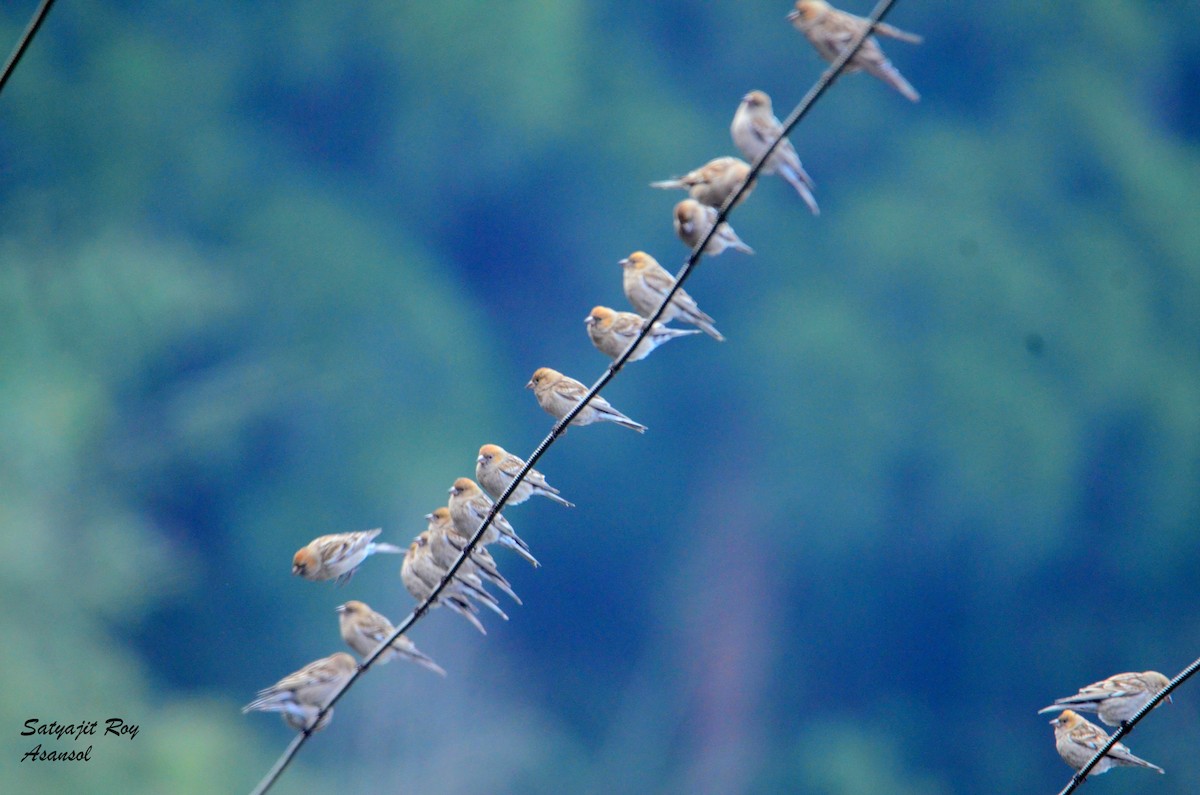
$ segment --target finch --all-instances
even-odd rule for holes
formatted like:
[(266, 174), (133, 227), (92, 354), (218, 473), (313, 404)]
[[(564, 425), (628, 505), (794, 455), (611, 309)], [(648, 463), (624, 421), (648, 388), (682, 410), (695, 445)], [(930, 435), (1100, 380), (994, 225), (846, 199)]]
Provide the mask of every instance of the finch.
[[(704, 205), (694, 199), (686, 199), (676, 204), (674, 211), (674, 228), (677, 235), (689, 250), (693, 250), (712, 228), (718, 215), (718, 210)], [(723, 222), (704, 248), (704, 253), (710, 256), (716, 256), (722, 253), (729, 247), (748, 254), (754, 254), (753, 249), (743, 242), (728, 223)]]
[[(258, 698), (243, 708), (243, 713), (254, 711), (281, 712), (294, 717), (296, 722), (289, 720), (289, 725), (303, 729), (311, 724), (316, 715), (342, 687), (359, 668), (352, 656), (344, 652), (338, 652), (330, 656), (315, 661), (257, 693)], [(328, 721), (323, 720), (314, 731)]]
[[(451, 567), (465, 548), (468, 540), (455, 532), (448, 508), (443, 507), (427, 515), (430, 553), (438, 564), (447, 570)], [(499, 572), (494, 559), (484, 546), (476, 545), (472, 550), (470, 557), (460, 566), (460, 571), (464, 568), (496, 586), (518, 604), (523, 603), (512, 589), (508, 580)]]
[[(585, 320), (588, 334), (593, 344), (599, 351), (613, 359), (617, 358), (629, 347), (645, 325), (645, 319), (637, 313), (616, 311), (606, 306), (595, 306)], [(644, 359), (659, 346), (673, 338), (701, 333), (695, 329), (674, 329), (657, 322), (626, 361), (633, 362)]]
[(334, 579), (339, 586), (348, 582), (366, 558), (374, 553), (403, 553), (403, 549), (391, 544), (372, 541), (382, 532), (379, 528), (374, 530), (327, 535), (318, 537), (296, 552), (293, 559), (292, 574), (313, 581)]
[[(1055, 738), (1057, 751), (1065, 762), (1077, 772), (1082, 769), (1101, 747), (1108, 742), (1109, 736), (1099, 727), (1083, 718), (1071, 710), (1066, 710), (1049, 723), (1055, 727)], [(1128, 747), (1118, 741), (1088, 774), (1100, 775), (1114, 766), (1132, 766), (1145, 767), (1164, 774), (1163, 769), (1133, 755)]]
[[(654, 313), (675, 283), (675, 278), (663, 268), (652, 256), (637, 250), (619, 263), (623, 269), (623, 286), (626, 297), (637, 313), (647, 318)], [(719, 342), (725, 339), (715, 327), (713, 318), (701, 311), (693, 298), (681, 288), (676, 292), (659, 321), (665, 323), (677, 319), (698, 327)]]
[[(443, 588), (442, 594), (456, 594), (481, 604), (494, 612), (504, 620), (508, 620), (495, 597), (485, 588), (481, 579), (468, 568), (460, 567)], [(449, 574), (448, 567), (440, 565), (432, 552), (432, 540), (428, 531), (424, 531), (414, 539), (418, 549), (413, 562), (413, 568), (417, 575), (429, 585), (436, 586)]]
[[(542, 367), (535, 371), (525, 388), (532, 389), (541, 408), (558, 419), (565, 417), (588, 392), (588, 388), (580, 382), (548, 367)], [(571, 421), (572, 425), (583, 426), (603, 421), (609, 421), (644, 434), (646, 426), (631, 419), (613, 407), (601, 396), (595, 395)]]
[[(395, 628), (387, 618), (360, 601), (351, 600), (336, 608), (339, 615), (340, 632), (344, 642), (365, 659), (387, 638), (394, 632)], [(420, 652), (412, 641), (402, 634), (395, 639), (387, 651), (379, 656), (377, 662), (382, 664), (397, 656), (415, 663), (443, 676), (447, 673), (424, 653)]]
[[(796, 29), (805, 35), (823, 59), (831, 63), (839, 57), (868, 25), (867, 19), (833, 8), (824, 0), (798, 0), (793, 11), (787, 17)], [(846, 72), (865, 71), (888, 84), (912, 102), (920, 101), (919, 94), (886, 57), (873, 34), (865, 40), (844, 68)], [(922, 44), (922, 37), (883, 23), (876, 23), (873, 33), (889, 37), (913, 44)]]
[[(449, 490), (450, 497), (448, 506), (455, 530), (459, 535), (469, 540), (477, 531), (491, 509), (493, 502), (478, 486), (475, 482), (467, 478), (458, 478)], [(508, 520), (498, 512), (485, 532), (479, 543), (483, 545), (498, 543), (515, 551), (536, 568), (541, 565), (532, 555), (528, 546), (515, 532)]]
[(1140, 709), (1169, 684), (1167, 677), (1157, 671), (1147, 671), (1139, 673), (1119, 673), (1104, 680), (1082, 687), (1077, 694), (1055, 700), (1054, 704), (1039, 710), (1038, 714), (1070, 708), (1080, 711), (1097, 713), (1102, 721), (1111, 726), (1117, 726), (1131, 719)]
[[(480, 448), (476, 463), (476, 481), (493, 500), (497, 500), (514, 479), (516, 475), (525, 464), (524, 460), (494, 444), (485, 444)], [(543, 474), (531, 468), (522, 481), (513, 491), (505, 505), (511, 506), (521, 504), (534, 495), (543, 496), (567, 507), (574, 507), (574, 504), (562, 498), (558, 489), (549, 485)]]
[[(437, 583), (426, 581), (419, 572), (418, 559), (422, 553), (419, 541), (415, 539), (410, 546), (403, 560), (400, 575), (407, 591), (419, 602), (423, 602), (430, 597)], [(459, 594), (443, 590), (432, 604), (434, 607), (444, 605), (468, 621), (485, 636), (487, 631), (477, 617), (478, 610), (472, 602)]]
[[(783, 126), (774, 114), (770, 97), (764, 92), (756, 90), (744, 95), (731, 124), (731, 135), (735, 144), (749, 160), (754, 161), (766, 152), (771, 143), (782, 135)], [(780, 175), (795, 189), (814, 215), (819, 215), (819, 208), (812, 192), (816, 187), (811, 178), (804, 170), (796, 150), (787, 139), (783, 138), (764, 164), (760, 173)]]
[[(663, 189), (683, 189), (688, 191), (691, 198), (705, 205), (720, 208), (745, 180), (750, 171), (750, 165), (738, 158), (726, 156), (711, 160), (703, 166), (679, 178), (651, 183), (651, 187)], [(738, 204), (749, 196), (754, 186), (753, 182), (739, 197)]]

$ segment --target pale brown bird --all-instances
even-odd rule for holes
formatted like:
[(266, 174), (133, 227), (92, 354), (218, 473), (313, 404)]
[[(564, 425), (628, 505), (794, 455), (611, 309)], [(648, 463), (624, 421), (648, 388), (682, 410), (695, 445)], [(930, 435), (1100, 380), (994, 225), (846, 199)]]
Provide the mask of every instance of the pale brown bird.
[[(494, 444), (485, 444), (480, 448), (476, 463), (476, 480), (493, 500), (497, 501), (524, 465), (526, 461)], [(514, 489), (507, 502), (508, 506), (517, 505), (526, 501), (532, 496), (542, 496), (567, 507), (574, 507), (574, 504), (562, 498), (558, 489), (549, 485), (543, 475), (535, 469), (531, 469), (519, 485)]]
[[(652, 256), (641, 251), (636, 251), (619, 263), (623, 269), (623, 286), (626, 297), (640, 316), (648, 318), (655, 312), (675, 283), (675, 278), (663, 268)], [(725, 339), (715, 327), (713, 318), (701, 311), (693, 298), (681, 288), (674, 295), (659, 320), (664, 323), (677, 319), (698, 327), (719, 342)]]
[[(677, 203), (674, 209), (674, 228), (677, 235), (689, 250), (693, 250), (713, 227), (718, 215), (718, 210), (690, 198)], [(704, 248), (704, 254), (715, 257), (730, 248), (749, 254), (754, 254), (753, 249), (744, 243), (728, 223), (723, 222)]]
[[(1098, 726), (1086, 720), (1071, 710), (1066, 710), (1049, 723), (1055, 727), (1056, 748), (1063, 760), (1076, 771), (1080, 771), (1102, 746), (1108, 742), (1109, 736)], [(1118, 741), (1088, 774), (1099, 775), (1115, 766), (1133, 766), (1149, 768), (1161, 774), (1165, 772), (1162, 768), (1133, 755), (1128, 747)]]
[[(452, 566), (465, 548), (469, 540), (456, 533), (448, 508), (443, 507), (427, 515), (430, 553), (441, 567), (447, 570)], [(484, 546), (476, 545), (472, 550), (470, 557), (463, 563), (463, 567), (500, 589), (518, 604), (523, 603), (513, 590), (510, 583), (499, 571), (494, 559)]]
[[(739, 105), (731, 124), (731, 135), (735, 144), (749, 160), (754, 161), (764, 154), (772, 143), (783, 134), (783, 126), (774, 114), (770, 97), (764, 92), (757, 90), (746, 93)], [(819, 208), (813, 194), (815, 183), (803, 168), (796, 150), (787, 138), (783, 138), (763, 165), (760, 174), (778, 174), (794, 188), (814, 215), (819, 215)]]
[[(429, 598), (437, 584), (436, 582), (429, 582), (422, 577), (417, 564), (419, 556), (424, 554), (419, 538), (413, 541), (404, 557), (400, 572), (402, 581), (407, 591), (420, 603)], [(477, 617), (478, 609), (474, 603), (459, 594), (443, 590), (432, 604), (436, 606), (444, 605), (471, 623), (477, 630), (486, 635), (486, 630)]]
[[(355, 652), (365, 659), (396, 629), (386, 617), (370, 608), (367, 604), (353, 599), (336, 608), (339, 618), (339, 627), (342, 638)], [(403, 634), (397, 637), (386, 651), (378, 657), (377, 662), (383, 664), (396, 657), (413, 662), (443, 676), (446, 672), (429, 657), (420, 651), (412, 641)]]
[[(582, 383), (548, 367), (542, 367), (535, 371), (526, 387), (533, 390), (539, 405), (548, 413), (558, 419), (565, 417), (590, 390)], [(648, 429), (617, 410), (599, 395), (595, 395), (571, 421), (571, 425), (583, 426), (603, 421), (612, 422), (643, 434)]]
[(1055, 700), (1054, 704), (1039, 710), (1039, 714), (1071, 708), (1078, 711), (1097, 713), (1101, 720), (1108, 725), (1117, 726), (1129, 720), (1146, 704), (1169, 684), (1168, 678), (1156, 670), (1137, 673), (1120, 673), (1101, 681), (1090, 684), (1080, 689), (1077, 694)]
[[(448, 506), (455, 530), (459, 535), (469, 540), (478, 530), (491, 509), (493, 502), (479, 487), (476, 483), (468, 478), (458, 478), (449, 490), (450, 497)], [(498, 543), (511, 549), (523, 557), (534, 567), (539, 567), (540, 563), (533, 557), (527, 544), (517, 535), (509, 522), (501, 513), (497, 513), (485, 532), (479, 543), (483, 545)]]
[[(823, 59), (832, 63), (849, 47), (851, 43), (868, 25), (867, 19), (834, 8), (824, 0), (798, 0), (788, 18), (796, 29), (805, 35)], [(884, 53), (874, 35), (868, 37), (847, 64), (844, 72), (865, 71), (886, 83), (914, 103), (920, 100), (919, 94), (891, 63)], [(924, 38), (884, 23), (876, 23), (874, 33), (913, 44), (921, 44)]]
[[(750, 165), (738, 158), (726, 156), (716, 158), (683, 176), (676, 179), (660, 181), (651, 183), (651, 187), (663, 189), (683, 189), (688, 191), (691, 198), (705, 205), (720, 208), (745, 180), (751, 169)], [(737, 200), (739, 204), (750, 195), (754, 187), (752, 182)]]
[[(476, 602), (491, 610), (504, 620), (508, 620), (508, 616), (503, 612), (495, 596), (486, 589), (482, 580), (471, 567), (460, 567), (443, 589), (443, 593), (456, 594)], [(433, 553), (433, 538), (428, 530), (419, 534), (415, 540), (419, 547), (419, 553), (413, 562), (414, 570), (423, 580), (431, 585), (439, 584), (448, 574), (448, 566), (441, 565)]]
[[(298, 724), (301, 729), (311, 724), (320, 708), (324, 707), (358, 669), (358, 665), (352, 656), (344, 652), (338, 652), (330, 656), (315, 661), (257, 693), (258, 698), (243, 708), (243, 713), (254, 711), (279, 712), (292, 715), (297, 722), (287, 721), (294, 727)], [(314, 730), (328, 721), (323, 720)]]
[(403, 549), (392, 544), (372, 541), (383, 531), (377, 528), (372, 530), (335, 534), (318, 537), (296, 552), (293, 559), (292, 574), (312, 581), (335, 580), (339, 586), (348, 582), (366, 558), (375, 553), (403, 554)]
[[(599, 351), (613, 359), (617, 358), (629, 347), (645, 325), (646, 319), (636, 313), (616, 311), (606, 306), (595, 306), (585, 320), (588, 334), (593, 344)], [(696, 329), (675, 329), (656, 321), (649, 333), (638, 345), (627, 361), (634, 362), (645, 358), (659, 346), (672, 339), (701, 333)]]

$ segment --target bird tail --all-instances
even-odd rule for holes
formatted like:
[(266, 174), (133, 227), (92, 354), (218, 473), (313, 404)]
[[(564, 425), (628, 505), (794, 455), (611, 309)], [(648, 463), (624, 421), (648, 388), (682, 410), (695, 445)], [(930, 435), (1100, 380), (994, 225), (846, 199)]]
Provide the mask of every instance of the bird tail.
[(393, 544), (382, 542), (374, 542), (373, 547), (373, 553), (404, 554), (406, 550)]
[(650, 183), (650, 186), (654, 188), (665, 189), (686, 189), (687, 187), (680, 179), (672, 179), (670, 180), (658, 181)]
[(873, 33), (916, 45), (923, 44), (923, 37), (917, 34), (908, 32), (886, 23), (877, 23), (874, 28)]
[(477, 608), (465, 598), (452, 595), (447, 597), (440, 597), (439, 602), (446, 605), (450, 609), (463, 617), (467, 620), (477, 629), (483, 634), (487, 634), (486, 630), (482, 624), (475, 615)]
[(553, 492), (547, 489), (547, 490), (538, 491), (538, 493), (566, 507), (575, 507), (574, 503), (570, 502), (558, 495), (556, 491)]
[(796, 191), (815, 217), (820, 215), (819, 207), (812, 191), (814, 184), (809, 176), (802, 168), (797, 171), (790, 168), (780, 168), (779, 173)]
[(920, 96), (916, 90), (888, 60), (884, 59), (881, 63), (871, 64), (866, 67), (867, 71), (892, 87), (912, 102), (919, 102)]
[(538, 569), (541, 565), (529, 550), (528, 546), (524, 542), (514, 535), (501, 534), (499, 537), (499, 543), (513, 550), (528, 561), (531, 565)]
[(431, 671), (444, 677), (447, 676), (446, 671), (439, 666), (430, 658), (426, 655), (418, 651), (410, 650), (406, 650), (401, 654), (407, 659)]

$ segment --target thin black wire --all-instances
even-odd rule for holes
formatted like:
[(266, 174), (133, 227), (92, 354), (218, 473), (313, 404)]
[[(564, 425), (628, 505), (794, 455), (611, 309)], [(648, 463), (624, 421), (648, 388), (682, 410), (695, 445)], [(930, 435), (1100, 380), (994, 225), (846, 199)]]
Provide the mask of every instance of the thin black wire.
[(4, 87), (45, 18), (55, 0), (42, 0), (34, 14), (0, 74), (0, 93)]
[[(693, 249), (677, 276), (674, 284), (656, 310), (646, 321), (638, 335), (622, 354), (614, 360), (576, 405), (553, 426), (493, 505), (485, 518), (436, 587), (361, 664), (310, 724), (314, 727), (353, 684), (399, 636), (403, 634), (425, 614), (469, 556), (496, 516), (536, 463), (576, 417), (624, 366), (632, 353), (652, 329), (703, 256), (703, 251), (733, 208), (760, 173), (764, 163), (834, 81), (894, 4), (895, 0), (880, 0), (867, 18), (867, 24), (837, 59), (832, 62), (783, 123), (780, 134), (753, 164), (744, 181), (720, 209), (712, 227)], [(312, 733), (312, 729), (305, 729), (294, 738), (251, 795), (262, 795), (268, 791)]]
[(1200, 669), (1200, 659), (1197, 659), (1170, 681), (1166, 687), (1157, 694), (1127, 721), (1123, 722), (1111, 736), (1106, 744), (1099, 749), (1083, 768), (1076, 772), (1068, 784), (1057, 795), (1069, 795), (1084, 781), (1090, 772), (1121, 738), (1130, 733), (1137, 724), (1180, 685)]

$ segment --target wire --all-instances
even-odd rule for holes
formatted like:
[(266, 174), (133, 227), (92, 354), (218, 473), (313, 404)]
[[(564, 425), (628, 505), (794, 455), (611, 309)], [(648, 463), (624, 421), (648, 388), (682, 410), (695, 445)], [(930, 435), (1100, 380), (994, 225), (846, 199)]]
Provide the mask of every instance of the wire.
[(1060, 791), (1059, 795), (1068, 795), (1076, 789), (1099, 762), (1124, 736), (1132, 732), (1134, 727), (1150, 712), (1164, 700), (1180, 685), (1200, 669), (1200, 659), (1197, 659), (1169, 682), (1167, 686), (1149, 701), (1127, 721), (1123, 722), (1108, 740), (1082, 768), (1073, 775), (1069, 783)]
[[(696, 245), (676, 277), (675, 282), (655, 312), (647, 319), (638, 335), (622, 354), (614, 360), (576, 405), (553, 426), (493, 505), (485, 518), (436, 587), (361, 664), (359, 668), (332, 697), (310, 724), (315, 728), (326, 713), (393, 642), (425, 614), (469, 556), (496, 516), (539, 459), (562, 434), (572, 421), (624, 366), (632, 353), (652, 329), (703, 256), (703, 251), (749, 186), (758, 176), (766, 160), (832, 84), (893, 5), (896, 0), (880, 0), (866, 19), (868, 23), (822, 74), (783, 123), (780, 134), (754, 163), (742, 184), (725, 202), (708, 232)], [(314, 731), (309, 728), (299, 733), (250, 795), (264, 795), (273, 785)]]
[(0, 74), (0, 92), (2, 92), (9, 78), (15, 69), (48, 13), (55, 0), (42, 0), (34, 14)]

